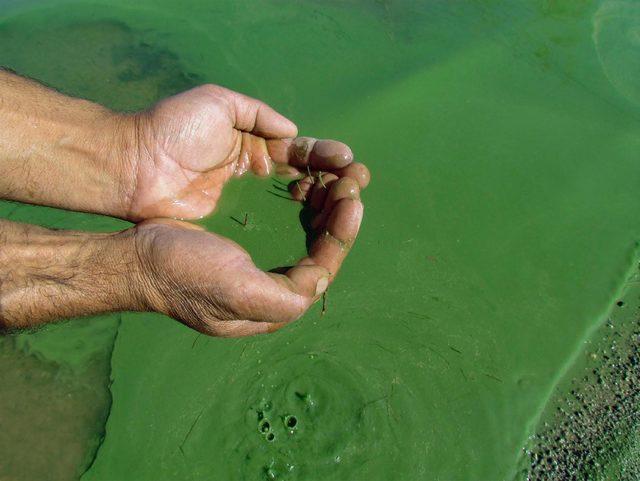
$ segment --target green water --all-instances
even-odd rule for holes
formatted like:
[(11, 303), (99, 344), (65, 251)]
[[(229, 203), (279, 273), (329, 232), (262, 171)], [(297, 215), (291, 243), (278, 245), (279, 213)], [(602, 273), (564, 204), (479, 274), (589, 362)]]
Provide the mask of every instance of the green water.
[[(612, 308), (636, 262), (640, 228), (640, 2), (571, 0), (383, 1), (260, 0), (246, 1), (160, 0), (85, 2), (0, 0), (0, 63), (64, 91), (129, 111), (201, 82), (215, 82), (266, 100), (298, 123), (302, 134), (343, 139), (372, 170), (373, 181), (363, 196), (367, 211), (360, 237), (329, 295), (326, 315), (316, 306), (301, 321), (274, 335), (238, 340), (207, 339), (164, 317), (148, 314), (125, 314), (67, 323), (0, 341), (1, 371), (22, 374), (0, 377), (0, 427), (0, 479), (167, 480), (396, 480), (487, 481), (520, 479), (527, 460), (524, 450), (544, 411), (560, 395), (562, 383)], [(304, 252), (305, 236), (299, 224), (299, 206), (278, 196), (272, 181), (249, 180), (228, 186), (218, 213), (203, 225), (243, 244), (264, 269), (286, 264)], [(58, 228), (114, 230), (127, 224), (100, 217), (2, 202), (0, 216)], [(245, 228), (230, 218), (250, 213), (251, 224)], [(629, 436), (628, 453), (637, 452), (637, 437)], [(636, 294), (628, 308), (635, 317), (640, 303)]]

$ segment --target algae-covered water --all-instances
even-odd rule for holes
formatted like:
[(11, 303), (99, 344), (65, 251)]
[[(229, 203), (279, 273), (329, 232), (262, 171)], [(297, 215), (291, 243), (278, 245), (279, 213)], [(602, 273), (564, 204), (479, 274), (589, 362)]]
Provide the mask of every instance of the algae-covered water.
[[(303, 134), (344, 140), (372, 170), (373, 181), (363, 196), (367, 212), (359, 240), (328, 296), (325, 316), (317, 305), (302, 320), (276, 334), (239, 340), (206, 338), (160, 315), (126, 313), (64, 323), (36, 332), (0, 338), (0, 480), (246, 480), (489, 481), (527, 479), (635, 479), (640, 440), (638, 353), (640, 197), (640, 1), (539, 0), (366, 0), (180, 0), (30, 1), (0, 0), (0, 63), (64, 91), (122, 110), (141, 109), (158, 99), (203, 82), (215, 82), (265, 100), (296, 121)], [(304, 253), (305, 234), (299, 223), (300, 206), (283, 198), (277, 182), (253, 179), (230, 184), (217, 213), (202, 224), (243, 244), (264, 269), (284, 265)], [(116, 230), (128, 224), (113, 219), (3, 202), (2, 217), (58, 228)], [(232, 220), (250, 213), (247, 227)]]

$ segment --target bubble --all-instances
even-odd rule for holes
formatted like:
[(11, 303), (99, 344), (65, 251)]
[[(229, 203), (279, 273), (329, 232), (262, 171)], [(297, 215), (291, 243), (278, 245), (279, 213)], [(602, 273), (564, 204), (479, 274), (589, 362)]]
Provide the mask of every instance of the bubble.
[(296, 427), (298, 422), (296, 417), (294, 416), (287, 416), (289, 417), (285, 418), (285, 424), (288, 428), (292, 429)]
[[(340, 463), (347, 479), (357, 479), (357, 469), (374, 457), (381, 439), (390, 438), (390, 421), (385, 401), (377, 401), (381, 395), (378, 391), (372, 391), (370, 383), (352, 365), (348, 370), (336, 357), (319, 352), (310, 360), (308, 351), (279, 358), (274, 356), (264, 363), (270, 367), (260, 375), (260, 383), (255, 382), (256, 377), (250, 366), (238, 376), (238, 381), (229, 387), (238, 391), (237, 397), (245, 400), (244, 412), (247, 431), (234, 437), (234, 455), (239, 471), (238, 480), (273, 479), (285, 479), (289, 481), (300, 481), (308, 479), (329, 479), (333, 476), (336, 463)], [(354, 476), (349, 476), (352, 469)]]

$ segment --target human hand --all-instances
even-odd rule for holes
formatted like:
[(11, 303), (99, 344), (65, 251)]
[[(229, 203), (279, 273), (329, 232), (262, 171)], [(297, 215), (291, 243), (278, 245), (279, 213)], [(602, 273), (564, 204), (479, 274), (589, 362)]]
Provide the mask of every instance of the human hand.
[[(275, 161), (280, 173), (296, 176), (319, 176), (319, 171), (330, 172), (339, 177), (352, 176), (363, 188), (368, 181), (368, 171), (362, 164), (354, 163), (350, 149), (340, 142), (298, 138), (296, 126), (262, 102), (217, 86), (204, 85), (162, 101), (150, 110), (134, 114), (117, 113), (85, 100), (72, 98), (6, 71), (0, 70), (0, 163), (0, 198), (119, 217), (135, 222), (154, 217), (198, 218), (210, 213), (215, 208), (223, 186), (230, 177), (251, 171), (259, 175), (268, 175)], [(295, 185), (305, 188), (309, 178)], [(301, 188), (292, 194), (299, 197)]]
[(269, 173), (274, 160), (280, 173), (300, 178), (291, 185), (293, 198), (308, 202), (316, 213), (312, 224), (319, 232), (307, 257), (281, 275), (260, 272), (241, 248), (230, 241), (178, 221), (153, 219), (121, 233), (105, 234), (55, 231), (0, 220), (0, 272), (4, 279), (0, 296), (0, 329), (28, 327), (58, 319), (121, 310), (155, 310), (166, 313), (203, 332), (216, 335), (244, 335), (273, 330), (301, 315), (333, 279), (356, 236), (363, 215), (358, 193), (370, 180), (365, 165), (354, 163), (350, 148), (338, 142), (295, 137), (295, 126), (261, 102), (216, 86), (203, 86), (161, 102), (149, 112), (131, 115), (117, 114), (90, 102), (71, 98), (0, 69), (0, 118), (8, 126), (0, 132), (0, 198), (116, 216), (135, 221), (155, 217), (200, 217), (214, 209), (223, 185), (232, 176), (250, 170), (262, 176)]
[(349, 177), (333, 182), (315, 216), (316, 235), (307, 256), (281, 274), (260, 271), (253, 263), (248, 253), (235, 243), (192, 224), (170, 219), (153, 219), (121, 232), (104, 234), (52, 230), (0, 220), (0, 273), (4, 277), (0, 295), (0, 329), (27, 328), (61, 319), (114, 311), (156, 311), (169, 315), (206, 334), (220, 336), (239, 336), (271, 332), (300, 317), (326, 290), (338, 271), (357, 235), (363, 213), (358, 184)]
[(351, 177), (333, 183), (316, 215), (317, 235), (307, 256), (281, 274), (260, 271), (255, 265), (246, 251), (232, 241), (215, 234), (203, 231), (199, 226), (176, 220), (158, 219), (146, 221), (134, 228), (134, 235), (142, 288), (138, 290), (145, 306), (149, 309), (164, 313), (203, 333), (218, 336), (241, 336), (271, 332), (299, 318), (326, 290), (338, 271), (357, 235), (363, 214), (363, 206), (360, 201), (358, 184)]
[(125, 143), (128, 172), (120, 176), (125, 182), (129, 219), (135, 221), (157, 217), (170, 217), (184, 219), (200, 218), (215, 209), (224, 184), (233, 176), (240, 176), (249, 171), (261, 176), (270, 175), (274, 162), (279, 173), (292, 177), (304, 177), (292, 194), (297, 200), (302, 200), (311, 183), (321, 172), (333, 174), (325, 180), (330, 181), (350, 175), (362, 188), (369, 182), (369, 173), (364, 165), (354, 162), (350, 148), (340, 142), (302, 137), (296, 139), (297, 129), (294, 124), (262, 102), (218, 86), (204, 85), (164, 100), (148, 111), (122, 118), (131, 134)]

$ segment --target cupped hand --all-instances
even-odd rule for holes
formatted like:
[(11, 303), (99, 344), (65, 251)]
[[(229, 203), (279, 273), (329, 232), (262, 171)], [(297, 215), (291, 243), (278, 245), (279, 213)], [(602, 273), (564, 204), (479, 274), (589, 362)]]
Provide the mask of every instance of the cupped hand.
[[(252, 261), (249, 254), (234, 242), (215, 234), (203, 231), (200, 227), (181, 221), (165, 219), (156, 219), (145, 221), (134, 228), (136, 249), (143, 276), (142, 288), (144, 301), (148, 308), (164, 313), (203, 333), (218, 336), (241, 336), (271, 332), (300, 317), (324, 293), (338, 271), (357, 235), (363, 214), (359, 185), (354, 179), (345, 178), (326, 183), (326, 187), (318, 187), (314, 194), (316, 209), (315, 223), (317, 227), (316, 234), (307, 256), (291, 267), (278, 270), (285, 274), (260, 271)], [(324, 195), (316, 193), (325, 190)]]
[(189, 219), (204, 217), (215, 209), (224, 184), (233, 176), (240, 176), (249, 171), (261, 176), (270, 175), (274, 161), (279, 174), (303, 178), (292, 193), (298, 200), (305, 198), (311, 184), (325, 172), (334, 175), (328, 180), (349, 176), (362, 188), (369, 182), (369, 173), (364, 165), (354, 162), (350, 148), (340, 142), (302, 137), (296, 139), (297, 129), (293, 123), (262, 102), (219, 86), (203, 85), (160, 102), (150, 110), (127, 118), (133, 125), (131, 138), (127, 141), (131, 184), (127, 191), (128, 219), (136, 221), (158, 217)]

